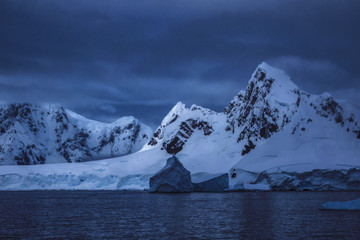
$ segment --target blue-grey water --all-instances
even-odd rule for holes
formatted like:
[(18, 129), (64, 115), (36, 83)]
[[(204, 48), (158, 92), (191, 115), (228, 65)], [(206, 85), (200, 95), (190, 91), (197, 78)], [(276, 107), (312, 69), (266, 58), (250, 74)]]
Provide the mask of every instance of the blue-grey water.
[(216, 239), (360, 239), (360, 211), (327, 211), (319, 210), (319, 206), (323, 203), (330, 200), (348, 200), (360, 197), (360, 192), (254, 192), (220, 193), (164, 194), (152, 194), (145, 192), (92, 191), (27, 191), (23, 192), (0, 192), (0, 238), (31, 239), (127, 239), (184, 239), (193, 238)]

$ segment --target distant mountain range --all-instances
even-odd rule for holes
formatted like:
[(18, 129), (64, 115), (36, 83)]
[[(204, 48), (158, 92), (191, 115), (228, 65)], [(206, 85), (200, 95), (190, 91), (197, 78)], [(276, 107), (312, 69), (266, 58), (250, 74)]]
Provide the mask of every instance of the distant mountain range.
[(147, 189), (149, 178), (165, 165), (166, 159), (172, 155), (176, 155), (183, 165), (194, 176), (204, 176), (208, 174), (229, 173), (230, 189), (307, 190), (360, 190), (360, 119), (359, 110), (343, 100), (336, 99), (327, 93), (319, 95), (310, 94), (298, 88), (283, 71), (261, 62), (251, 77), (245, 90), (238, 93), (222, 113), (217, 112), (195, 105), (188, 108), (180, 102), (176, 104), (163, 120), (153, 134), (149, 128), (131, 117), (122, 118), (111, 125), (88, 120), (59, 106), (42, 106), (22, 104), (5, 105), (0, 110), (0, 164), (30, 164), (60, 162), (79, 162), (94, 159), (101, 159), (128, 154), (119, 158), (79, 164), (51, 164), (42, 168), (35, 166), (29, 166), (26, 173), (19, 171), (19, 167), (11, 166), (0, 167), (0, 175), (4, 176), (0, 185), (2, 189)]
[(150, 128), (132, 117), (124, 117), (110, 124), (103, 123), (87, 119), (58, 105), (7, 104), (0, 106), (0, 165), (10, 165), (14, 164), (23, 165), (51, 163), (72, 162), (79, 162), (114, 157), (123, 155), (138, 151), (148, 140), (152, 133)]

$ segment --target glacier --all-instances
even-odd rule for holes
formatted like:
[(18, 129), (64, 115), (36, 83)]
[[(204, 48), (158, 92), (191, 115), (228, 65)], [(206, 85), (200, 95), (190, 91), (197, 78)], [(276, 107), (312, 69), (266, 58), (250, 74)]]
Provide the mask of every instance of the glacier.
[(140, 152), (120, 157), (102, 160), (74, 163), (61, 163), (37, 165), (28, 165), (20, 166), (12, 165), (0, 167), (0, 190), (94, 190), (149, 190), (149, 178), (160, 169), (165, 166), (165, 161), (168, 155), (153, 151), (148, 151), (144, 152)]

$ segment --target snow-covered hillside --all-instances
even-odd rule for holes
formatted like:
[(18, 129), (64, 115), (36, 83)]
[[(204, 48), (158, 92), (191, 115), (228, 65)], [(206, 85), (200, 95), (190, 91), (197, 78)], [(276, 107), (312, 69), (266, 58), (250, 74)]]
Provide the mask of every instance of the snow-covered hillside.
[(224, 131), (227, 125), (226, 116), (224, 113), (217, 113), (207, 109), (194, 105), (188, 108), (179, 101), (164, 119), (148, 143), (142, 150), (143, 151), (150, 149), (167, 153), (169, 157), (172, 154), (176, 154), (187, 169), (193, 172), (223, 173), (228, 171), (231, 166), (237, 162), (234, 158), (241, 151), (232, 137), (231, 132)]
[(335, 99), (329, 94), (315, 95), (307, 93), (299, 89), (283, 71), (262, 63), (257, 68), (251, 78), (245, 91), (240, 91), (221, 114), (195, 105), (188, 108), (183, 103), (177, 103), (164, 119), (145, 146), (138, 152), (126, 156), (101, 161), (71, 164), (60, 164), (44, 166), (27, 166), (20, 171), (18, 166), (0, 167), (0, 189), (141, 189), (148, 188), (148, 178), (164, 166), (168, 157), (175, 153), (186, 169), (194, 176), (229, 172), (231, 189), (314, 190), (360, 189), (360, 134), (359, 111), (344, 101)]
[(171, 154), (176, 154), (183, 163), (185, 167), (193, 173), (198, 171), (215, 172), (230, 169), (230, 181), (231, 187), (242, 186), (249, 183), (254, 183), (263, 171), (271, 172), (288, 171), (303, 172), (315, 169), (347, 169), (360, 167), (360, 138), (359, 111), (343, 101), (337, 100), (327, 93), (320, 95), (313, 95), (300, 90), (283, 71), (262, 63), (258, 67), (252, 76), (245, 91), (240, 91), (223, 113), (217, 113), (194, 105), (188, 109), (179, 102), (164, 119), (152, 138), (144, 149), (148, 149), (156, 147)]
[(78, 162), (124, 155), (137, 151), (149, 140), (149, 137), (152, 133), (151, 129), (132, 117), (124, 117), (110, 124), (93, 121), (85, 118), (58, 105), (7, 104), (0, 106), (0, 165), (11, 165), (15, 164), (22, 165), (52, 163)]
[[(356, 168), (360, 168), (360, 138), (359, 111), (343, 101), (337, 100), (327, 93), (320, 95), (312, 95), (298, 89), (284, 73), (265, 64), (261, 64), (253, 76), (245, 93), (240, 92), (239, 96), (232, 103), (237, 109), (231, 109), (230, 114), (234, 112), (238, 114), (230, 115), (230, 126), (236, 135), (240, 130), (238, 141), (244, 139), (248, 142), (248, 149), (257, 148), (240, 159), (230, 170), (230, 183), (233, 188), (238, 184), (255, 182), (260, 172), (274, 173), (287, 172), (308, 172), (314, 169), (323, 169), (327, 170)], [(284, 178), (283, 181), (296, 181), (291, 178)], [(263, 83), (271, 82), (270, 87)], [(271, 186), (272, 182), (263, 182)], [(255, 96), (253, 99), (247, 96)]]

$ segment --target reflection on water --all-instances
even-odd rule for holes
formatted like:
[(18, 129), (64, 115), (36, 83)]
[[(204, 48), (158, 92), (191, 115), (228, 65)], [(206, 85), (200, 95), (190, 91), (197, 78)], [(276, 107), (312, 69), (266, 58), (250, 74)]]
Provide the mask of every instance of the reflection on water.
[(0, 192), (0, 237), (9, 238), (70, 238), (141, 238), (152, 239), (167, 238), (171, 239), (180, 238), (246, 239), (357, 239), (360, 235), (360, 211), (319, 211), (320, 204), (327, 201), (348, 200), (360, 197), (360, 192), (257, 192), (235, 193), (203, 193), (181, 194), (150, 194), (146, 192), (90, 191), (30, 191), (28, 192)]

